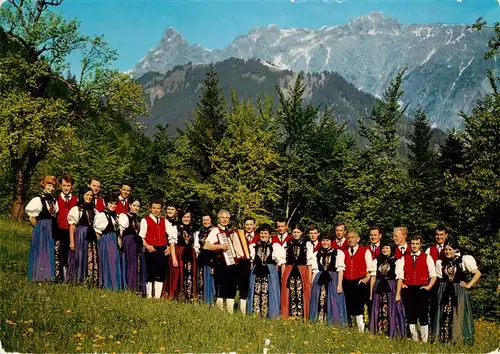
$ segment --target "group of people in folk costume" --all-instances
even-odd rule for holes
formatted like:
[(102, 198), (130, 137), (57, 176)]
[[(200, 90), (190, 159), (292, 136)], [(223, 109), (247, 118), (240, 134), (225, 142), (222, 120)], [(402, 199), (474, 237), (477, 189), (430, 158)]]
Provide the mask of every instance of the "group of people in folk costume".
[[(268, 224), (260, 225), (257, 230), (254, 218), (246, 217), (242, 230), (232, 229), (229, 211), (219, 210), (216, 225), (209, 214), (202, 215), (202, 229), (194, 230), (191, 211), (166, 204), (160, 198), (149, 201), (149, 215), (142, 219), (138, 214), (142, 206), (139, 199), (132, 196), (132, 185), (123, 183), (118, 193), (100, 197), (100, 180), (91, 177), (78, 197), (72, 194), (73, 181), (70, 175), (63, 175), (58, 181), (55, 176), (47, 176), (41, 182), (43, 192), (29, 202), (25, 209), (33, 226), (27, 278), (36, 281), (67, 281), (105, 289), (134, 291), (149, 298), (168, 298), (182, 300), (198, 300), (233, 313), (238, 292), (240, 311), (266, 318), (298, 318), (338, 326), (355, 325), (362, 333), (365, 329), (365, 305), (368, 309), (369, 332), (396, 338), (410, 337), (418, 342), (417, 322), (422, 342), (427, 342), (430, 334), (436, 341), (472, 344), (474, 339), (474, 326), (468, 290), (477, 282), (481, 275), (473, 257), (461, 254), (457, 245), (449, 239), (446, 228), (438, 226), (435, 231), (436, 244), (423, 251), (423, 238), (417, 235), (407, 239), (408, 230), (404, 227), (395, 227), (392, 240), (382, 238), (382, 230), (375, 226), (370, 229), (368, 246), (361, 245), (359, 233), (352, 231), (346, 232), (346, 225), (338, 223), (334, 231), (322, 236), (314, 224), (309, 225), (307, 236), (299, 223), (289, 228), (286, 218), (277, 218), (275, 228)], [(467, 273), (473, 276), (467, 282)], [(55, 193), (60, 184), (60, 193)]]

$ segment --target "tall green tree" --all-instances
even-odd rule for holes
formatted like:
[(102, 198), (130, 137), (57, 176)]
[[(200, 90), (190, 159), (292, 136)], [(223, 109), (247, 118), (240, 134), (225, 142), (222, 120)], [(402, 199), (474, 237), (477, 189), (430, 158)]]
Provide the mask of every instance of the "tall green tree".
[(382, 99), (378, 99), (367, 122), (360, 120), (360, 134), (367, 142), (365, 149), (356, 150), (354, 162), (346, 173), (351, 177), (346, 182), (352, 196), (352, 200), (347, 210), (339, 214), (339, 218), (355, 227), (361, 232), (366, 232), (370, 225), (376, 224), (387, 230), (396, 225), (407, 223), (406, 202), (409, 187), (407, 173), (402, 167), (403, 163), (398, 153), (400, 143), (399, 137), (396, 133), (398, 123), (404, 115), (407, 105), (403, 106), (399, 103), (403, 93), (401, 86), (404, 71), (401, 71), (395, 78), (384, 93)]
[(441, 174), (443, 179), (442, 192), (442, 198), (439, 204), (440, 209), (439, 218), (444, 224), (448, 226), (453, 234), (461, 234), (463, 222), (464, 219), (459, 210), (455, 201), (458, 195), (460, 195), (464, 192), (458, 188), (459, 183), (456, 180), (462, 178), (466, 172), (465, 149), (465, 140), (462, 136), (462, 134), (452, 130), (448, 135), (445, 141), (439, 151), (439, 163)]
[(409, 135), (408, 171), (411, 185), (411, 191), (410, 195), (411, 205), (409, 217), (410, 227), (413, 232), (429, 237), (431, 236), (431, 230), (436, 226), (436, 221), (439, 217), (439, 204), (442, 197), (441, 189), (442, 185), (441, 173), (436, 154), (431, 147), (432, 130), (424, 110), (418, 109), (415, 113), (413, 123), (413, 130)]
[[(273, 149), (272, 143), (275, 135), (269, 115), (255, 112), (252, 102), (239, 100), (232, 91), (232, 102), (230, 110), (227, 114), (227, 121), (226, 134), (218, 143), (209, 161), (215, 172), (210, 176), (209, 180), (193, 181), (191, 185), (201, 200), (213, 207), (214, 214), (218, 208), (224, 208), (230, 211), (236, 222), (242, 222), (245, 215), (253, 216), (261, 222), (270, 220), (270, 211), (279, 198), (279, 188), (277, 172), (278, 155)], [(267, 102), (272, 105), (272, 100)]]
[(194, 112), (193, 121), (186, 125), (185, 133), (192, 151), (190, 165), (198, 171), (202, 180), (207, 180), (212, 174), (216, 172), (211, 164), (211, 157), (216, 147), (225, 135), (227, 118), (226, 113), (226, 106), (223, 92), (219, 86), (219, 77), (211, 64), (206, 74), (200, 100)]
[[(450, 197), (450, 202), (456, 209), (460, 217), (459, 236), (460, 244), (464, 249), (466, 254), (471, 254), (475, 257), (484, 276), (479, 287), (472, 292), (474, 307), (480, 313), (492, 318), (499, 319), (500, 309), (500, 302), (498, 302), (500, 265), (500, 218), (500, 153), (500, 96), (495, 82), (499, 79), (491, 71), (489, 75), (492, 91), (476, 104), (471, 114), (462, 113), (465, 123), (465, 131), (463, 135), (464, 157), (464, 167), (461, 174), (456, 174), (452, 181), (459, 192)], [(493, 58), (499, 51), (500, 26), (496, 22), (495, 27), (496, 36), (489, 41), (489, 51), (484, 55), (486, 59)], [(483, 21), (479, 28), (487, 24)]]
[(280, 205), (281, 212), (289, 219), (296, 217), (296, 213), (300, 211), (304, 206), (309, 194), (310, 186), (309, 182), (312, 177), (310, 167), (307, 162), (310, 151), (309, 143), (312, 141), (312, 137), (316, 127), (315, 123), (319, 114), (319, 108), (306, 103), (304, 97), (304, 93), (306, 86), (303, 82), (303, 75), (301, 72), (297, 77), (293, 87), (288, 94), (282, 90), (278, 88), (279, 100), (279, 106), (276, 119), (278, 127), (277, 134), (277, 149), (281, 157), (280, 166), (282, 198)]
[[(114, 119), (121, 118), (130, 119), (144, 112), (145, 106), (142, 96), (142, 89), (130, 77), (108, 69), (110, 64), (116, 57), (116, 52), (110, 49), (102, 38), (85, 36), (79, 33), (79, 23), (74, 20), (67, 21), (60, 15), (52, 12), (51, 8), (59, 6), (63, 0), (44, 1), (7, 0), (7, 5), (0, 7), (1, 47), (9, 49), (0, 55), (0, 139), (3, 143), (0, 149), (0, 153), (12, 170), (14, 188), (12, 197), (11, 218), (20, 219), (30, 180), (41, 161), (64, 144), (68, 147), (77, 139), (75, 132), (88, 118)], [(68, 68), (67, 57), (77, 53), (82, 54), (81, 69), (77, 80), (65, 77), (62, 73)]]

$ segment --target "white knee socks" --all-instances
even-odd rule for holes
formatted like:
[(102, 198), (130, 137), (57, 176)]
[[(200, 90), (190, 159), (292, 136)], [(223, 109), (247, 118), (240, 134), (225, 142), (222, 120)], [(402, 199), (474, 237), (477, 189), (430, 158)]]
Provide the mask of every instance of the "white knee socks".
[(216, 299), (215, 303), (217, 307), (221, 310), (225, 309), (224, 308), (224, 302), (223, 298), (216, 298)]
[(155, 298), (160, 298), (161, 296), (162, 291), (163, 287), (163, 282), (155, 282), (154, 286), (155, 288)]
[(420, 326), (420, 331), (422, 340), (425, 344), (428, 340), (429, 333), (429, 329), (428, 325), (424, 325), (426, 326)]
[(239, 301), (239, 305), (240, 309), (243, 314), (246, 314), (247, 300), (245, 299), (240, 299)]
[(232, 313), (234, 312), (234, 299), (226, 299), (226, 304), (227, 312)]
[(364, 320), (364, 316), (362, 315), (357, 315), (359, 316), (355, 316), (357, 325), (359, 332), (363, 333), (364, 331), (365, 325)]
[(418, 334), (416, 328), (416, 324), (409, 324), (409, 328), (411, 335), (413, 341), (418, 341)]

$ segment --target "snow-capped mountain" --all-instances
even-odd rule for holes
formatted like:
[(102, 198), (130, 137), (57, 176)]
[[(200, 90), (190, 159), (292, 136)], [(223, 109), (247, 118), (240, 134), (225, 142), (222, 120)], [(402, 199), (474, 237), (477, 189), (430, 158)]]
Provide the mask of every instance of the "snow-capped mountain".
[(423, 107), (436, 125), (442, 128), (460, 127), (463, 121), (457, 113), (461, 110), (469, 112), (474, 103), (489, 89), (485, 69), (499, 67), (497, 60), (484, 61), (483, 55), (487, 48), (487, 43), (492, 34), (490, 30), (481, 33), (470, 30), (465, 26), (433, 24), (427, 25), (404, 25), (380, 13), (373, 14), (352, 19), (347, 24), (321, 28), (316, 30), (300, 28), (283, 29), (275, 25), (254, 29), (247, 34), (238, 37), (226, 48), (209, 50), (197, 45), (190, 45), (173, 27), (166, 30), (159, 44), (148, 52), (132, 69), (136, 78), (149, 71), (164, 73), (176, 65), (188, 63), (201, 64), (220, 61), (227, 58), (258, 58), (270, 62), (283, 69), (312, 72), (335, 71), (361, 89), (379, 97), (398, 71), (406, 68), (403, 100), (410, 103), (412, 108)]

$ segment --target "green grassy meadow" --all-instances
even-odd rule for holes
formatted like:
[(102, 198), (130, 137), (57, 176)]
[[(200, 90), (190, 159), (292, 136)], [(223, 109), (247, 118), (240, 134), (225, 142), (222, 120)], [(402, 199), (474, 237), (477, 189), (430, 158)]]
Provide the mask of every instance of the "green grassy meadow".
[(94, 290), (89, 290), (82, 286), (32, 283), (26, 279), (27, 261), (31, 228), (25, 224), (0, 219), (0, 340), (5, 351), (30, 352), (155, 352), (263, 352), (265, 339), (270, 339), (269, 352), (291, 353), (296, 352), (310, 353), (315, 352), (425, 353), (438, 352), (442, 353), (487, 352), (498, 348), (500, 340), (500, 330), (497, 324), (480, 320), (476, 321), (476, 344), (472, 346), (453, 346), (415, 343), (408, 340), (395, 341), (384, 337), (358, 333), (354, 330), (342, 329), (321, 325), (310, 325), (299, 321), (283, 320), (269, 321), (236, 314), (228, 314), (205, 305), (178, 303), (166, 300), (143, 299), (133, 294)]

